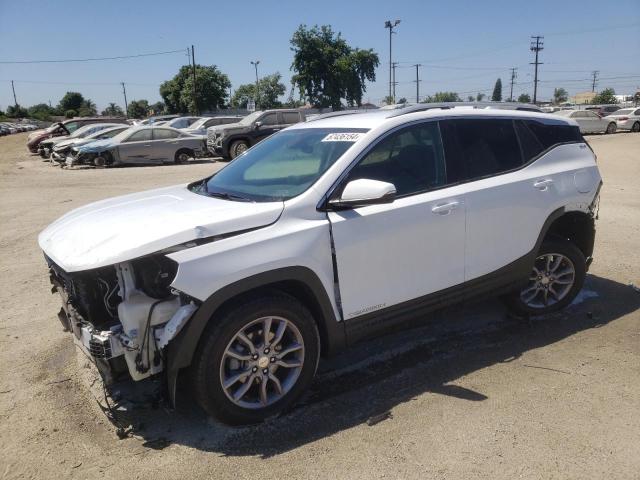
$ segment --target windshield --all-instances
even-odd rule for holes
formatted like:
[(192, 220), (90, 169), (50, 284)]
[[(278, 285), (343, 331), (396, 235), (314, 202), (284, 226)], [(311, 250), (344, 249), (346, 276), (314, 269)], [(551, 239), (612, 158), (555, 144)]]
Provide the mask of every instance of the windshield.
[(117, 127), (109, 128), (95, 132), (87, 136), (86, 138), (111, 138), (129, 128), (130, 127)]
[(189, 126), (187, 130), (194, 130), (199, 129), (211, 118), (203, 118), (196, 121)]
[(132, 134), (136, 131), (138, 131), (142, 129), (143, 128), (140, 128), (130, 127), (119, 133), (113, 137), (114, 142), (119, 143), (125, 140)]
[(96, 127), (95, 125), (91, 124), (89, 124), (75, 130), (70, 136), (72, 138), (83, 138), (89, 134), (91, 130), (95, 129)]
[(302, 129), (286, 130), (270, 137), (247, 151), (213, 176), (191, 186), (192, 191), (205, 195), (218, 196), (228, 199), (248, 200), (257, 202), (284, 201), (296, 196), (307, 190), (336, 160), (342, 156), (367, 129), (308, 128)]
[(263, 112), (261, 111), (257, 111), (248, 115), (237, 122), (243, 125), (249, 125), (263, 114)]

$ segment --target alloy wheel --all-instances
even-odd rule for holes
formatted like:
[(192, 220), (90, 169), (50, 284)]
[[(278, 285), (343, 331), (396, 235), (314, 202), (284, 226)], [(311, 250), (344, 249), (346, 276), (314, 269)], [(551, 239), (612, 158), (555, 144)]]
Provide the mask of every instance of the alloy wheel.
[(282, 317), (269, 316), (256, 319), (249, 323), (234, 335), (224, 351), (220, 367), (219, 377), (224, 394), (236, 405), (248, 409), (260, 409), (273, 404), (285, 396), (295, 385), (302, 370), (305, 355), (303, 338), (298, 328), (290, 321)]
[(542, 309), (553, 305), (559, 302), (568, 295), (575, 281), (576, 275), (575, 268), (571, 260), (566, 256), (556, 253), (547, 253), (536, 258), (532, 272), (528, 284), (520, 293), (520, 298), (528, 307), (536, 309)]

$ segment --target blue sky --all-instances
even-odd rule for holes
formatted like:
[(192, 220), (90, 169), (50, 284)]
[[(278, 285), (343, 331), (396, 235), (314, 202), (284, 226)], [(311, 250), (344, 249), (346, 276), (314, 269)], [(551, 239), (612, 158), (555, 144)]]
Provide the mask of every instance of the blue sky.
[[(259, 75), (280, 72), (289, 84), (292, 55), (288, 41), (298, 25), (329, 24), (353, 46), (374, 49), (381, 57), (376, 82), (369, 84), (364, 98), (378, 104), (388, 91), (388, 31), (383, 28), (385, 19), (402, 19), (394, 39), (394, 61), (402, 62), (396, 73), (397, 96), (415, 100), (415, 69), (409, 65), (421, 62), (421, 95), (446, 90), (460, 92), (462, 97), (481, 91), (490, 93), (497, 77), (501, 77), (508, 95), (509, 67), (519, 68), (515, 94), (532, 92), (532, 54), (529, 50), (529, 35), (545, 35), (545, 42), (541, 57), (539, 99), (549, 98), (554, 87), (564, 87), (571, 93), (590, 90), (590, 71), (600, 70), (599, 88), (614, 87), (617, 93), (631, 92), (640, 86), (640, 0), (577, 1), (438, 1), (398, 0), (381, 2), (367, 1), (251, 1), (238, 2), (155, 0), (66, 1), (0, 0), (0, 61), (64, 59), (126, 55), (175, 50), (195, 44), (196, 63), (216, 65), (231, 78), (233, 87), (255, 80), (251, 60), (260, 59)], [(103, 108), (108, 102), (124, 103), (119, 82), (126, 81), (128, 99), (159, 100), (158, 85), (175, 74), (180, 66), (188, 61), (184, 53), (134, 59), (60, 64), (0, 64), (0, 110), (13, 103), (10, 80), (14, 79), (19, 103), (26, 106), (51, 100), (54, 106), (67, 90), (79, 91)]]

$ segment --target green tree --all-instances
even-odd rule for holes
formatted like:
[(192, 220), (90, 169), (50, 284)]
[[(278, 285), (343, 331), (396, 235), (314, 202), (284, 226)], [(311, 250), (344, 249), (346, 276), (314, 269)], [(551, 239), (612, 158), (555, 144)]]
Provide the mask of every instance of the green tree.
[(159, 101), (152, 104), (149, 106), (149, 110), (153, 112), (154, 115), (158, 115), (163, 114), (166, 110), (166, 106), (163, 102)]
[(231, 105), (236, 108), (246, 108), (249, 98), (256, 100), (257, 107), (261, 109), (277, 108), (282, 106), (282, 102), (277, 99), (286, 93), (286, 87), (281, 81), (282, 75), (277, 72), (261, 78), (258, 83), (258, 91), (256, 95), (256, 83), (240, 85), (236, 90), (231, 101)]
[(385, 96), (383, 100), (383, 102), (387, 105), (391, 105), (395, 103), (393, 97), (391, 96)]
[[(224, 107), (228, 96), (228, 90), (231, 84), (227, 76), (219, 71), (216, 66), (210, 66), (196, 65), (196, 99), (198, 112)], [(160, 94), (166, 106), (166, 111), (170, 113), (182, 113), (187, 112), (196, 113), (196, 105), (193, 100), (193, 75), (191, 66), (182, 66), (174, 78), (161, 84), (160, 89)]]
[(618, 102), (615, 96), (615, 92), (613, 88), (606, 88), (594, 97), (591, 104), (614, 104)]
[(28, 117), (28, 111), (24, 108), (19, 105), (12, 105), (7, 107), (6, 116), (12, 118), (21, 118)]
[(64, 111), (64, 117), (68, 119), (73, 118), (77, 116), (77, 111), (72, 109), (71, 109)]
[(525, 93), (521, 94), (520, 94), (517, 100), (518, 102), (523, 103), (531, 103), (531, 98), (529, 94)]
[(88, 117), (97, 115), (97, 108), (95, 103), (88, 99), (85, 99), (78, 110), (78, 115), (82, 117)]
[(366, 90), (366, 81), (375, 81), (375, 69), (379, 64), (379, 57), (372, 49), (364, 50), (350, 47), (339, 33), (335, 34), (330, 26), (325, 25), (308, 28), (304, 25), (300, 25), (293, 35), (290, 42), (294, 57), (291, 68), (296, 73), (291, 78), (302, 94), (313, 106), (321, 108), (331, 107), (335, 110), (342, 109), (342, 98), (350, 106), (361, 105), (363, 94)]
[(483, 93), (478, 93), (476, 96), (476, 101), (480, 102), (481, 101), (487, 96)]
[(124, 112), (122, 108), (116, 104), (112, 102), (113, 103), (109, 103), (107, 107), (101, 112), (101, 115), (105, 116), (116, 117), (123, 117), (125, 116)]
[(128, 105), (127, 112), (129, 117), (134, 118), (140, 119), (146, 117), (148, 114), (149, 109), (149, 105), (147, 100), (141, 99), (143, 100), (132, 100)]
[(468, 95), (467, 99), (469, 102), (473, 102), (475, 100), (474, 96), (470, 95)]
[(84, 99), (83, 95), (78, 92), (67, 92), (60, 101), (57, 109), (61, 112), (65, 112), (69, 110), (73, 110), (78, 112), (82, 106), (85, 99)]
[(502, 85), (501, 78), (498, 78), (495, 83), (491, 99), (493, 101), (498, 102), (502, 101)]
[(431, 103), (452, 102), (460, 102), (461, 100), (457, 92), (437, 92), (432, 96), (427, 96), (422, 103)]
[(568, 95), (567, 91), (563, 88), (555, 88), (554, 91), (553, 95), (555, 104), (559, 104), (567, 101), (568, 97)]
[(49, 120), (51, 115), (55, 115), (55, 110), (47, 104), (43, 103), (37, 104), (32, 106), (28, 108), (28, 117), (35, 118), (41, 120)]
[(407, 103), (407, 99), (405, 97), (401, 97), (397, 102), (399, 104), (405, 104)]

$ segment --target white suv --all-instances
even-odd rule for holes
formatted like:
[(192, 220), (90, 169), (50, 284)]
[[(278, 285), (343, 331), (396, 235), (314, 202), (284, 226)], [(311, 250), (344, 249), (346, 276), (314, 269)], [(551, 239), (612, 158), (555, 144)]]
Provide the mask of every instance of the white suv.
[(38, 240), (46, 256), (54, 286), (64, 300), (59, 317), (83, 350), (94, 359), (107, 383), (123, 377), (139, 380), (161, 374), (166, 380), (168, 399), (174, 404), (177, 373), (189, 367), (195, 396), (207, 412), (230, 424), (256, 423), (289, 407), (311, 383), (321, 355), (332, 355), (359, 340), (401, 327), (406, 321), (448, 304), (476, 297), (503, 296), (514, 311), (522, 315), (547, 313), (566, 307), (581, 289), (592, 254), (595, 234), (594, 219), (601, 182), (595, 156), (584, 141), (575, 122), (548, 114), (491, 109), (420, 106), (369, 113), (332, 114), (290, 127), (257, 144), (211, 177), (189, 184), (139, 193), (94, 203), (68, 213), (43, 231)]

